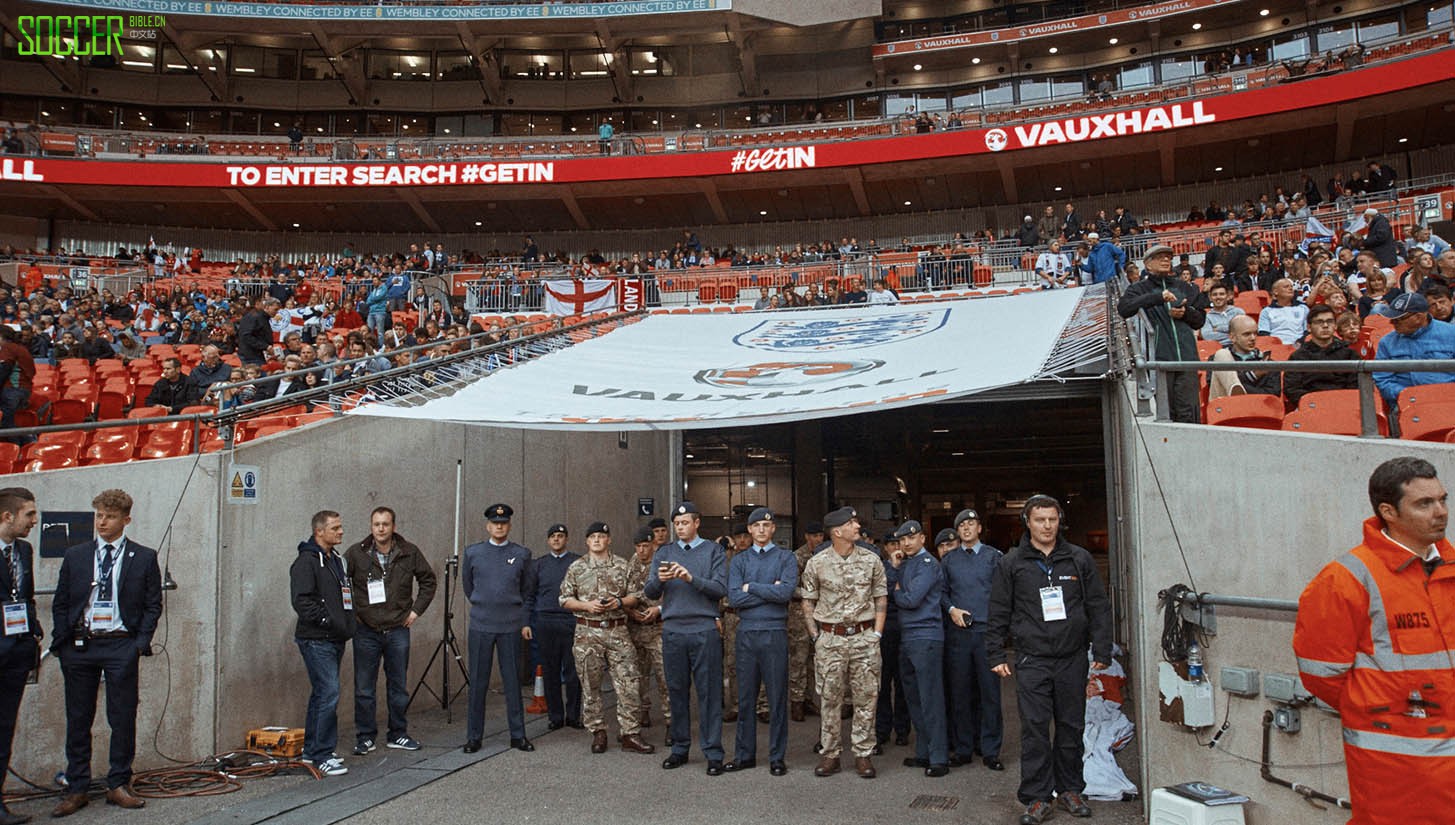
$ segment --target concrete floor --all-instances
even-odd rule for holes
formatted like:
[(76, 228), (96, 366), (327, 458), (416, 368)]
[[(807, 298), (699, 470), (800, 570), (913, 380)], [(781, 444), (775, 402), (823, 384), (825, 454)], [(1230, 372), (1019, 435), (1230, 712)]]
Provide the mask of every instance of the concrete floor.
[[(492, 693), (487, 711), (487, 737), (481, 753), (462, 754), (464, 701), (454, 703), (452, 724), (439, 707), (416, 706), (411, 713), (411, 733), (426, 746), (416, 753), (382, 748), (364, 758), (348, 756), (353, 740), (351, 720), (342, 720), (339, 751), (351, 773), (316, 781), (302, 774), (247, 781), (240, 792), (221, 796), (150, 800), (145, 811), (125, 812), (96, 801), (68, 821), (77, 825), (113, 825), (130, 821), (152, 825), (332, 825), (463, 824), (505, 823), (523, 825), (585, 819), (593, 823), (714, 823), (834, 823), (840, 825), (910, 821), (967, 825), (1014, 823), (1021, 809), (1016, 800), (1018, 744), (1008, 736), (1004, 772), (992, 772), (980, 764), (953, 769), (948, 777), (933, 779), (900, 764), (913, 748), (889, 746), (875, 761), (880, 776), (873, 780), (858, 779), (846, 758), (844, 773), (826, 779), (812, 776), (819, 719), (790, 724), (789, 774), (772, 778), (766, 766), (767, 725), (759, 725), (759, 768), (712, 778), (695, 746), (689, 764), (672, 772), (661, 770), (663, 729), (659, 720), (643, 737), (660, 749), (657, 755), (641, 755), (613, 749), (602, 755), (589, 754), (589, 733), (568, 729), (546, 733), (544, 717), (529, 717), (527, 728), (538, 749), (530, 754), (507, 749), (499, 695)], [(1093, 803), (1095, 824), (1126, 825), (1143, 822), (1141, 802)], [(14, 811), (46, 818), (53, 800), (16, 803)], [(1012, 694), (1007, 690), (1006, 731), (1017, 730)], [(1130, 747), (1121, 756), (1125, 771), (1135, 779), (1137, 773)], [(732, 725), (726, 725), (724, 739), (731, 757)], [(1056, 821), (1072, 821), (1063, 810)]]

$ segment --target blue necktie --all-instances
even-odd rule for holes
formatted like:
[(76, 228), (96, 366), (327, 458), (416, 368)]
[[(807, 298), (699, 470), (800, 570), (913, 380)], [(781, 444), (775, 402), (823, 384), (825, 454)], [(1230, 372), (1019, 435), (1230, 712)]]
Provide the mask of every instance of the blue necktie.
[(100, 577), (98, 591), (98, 601), (112, 601), (112, 576), (114, 564), (113, 552), (115, 548), (113, 544), (108, 544), (103, 547), (104, 555), (100, 565)]

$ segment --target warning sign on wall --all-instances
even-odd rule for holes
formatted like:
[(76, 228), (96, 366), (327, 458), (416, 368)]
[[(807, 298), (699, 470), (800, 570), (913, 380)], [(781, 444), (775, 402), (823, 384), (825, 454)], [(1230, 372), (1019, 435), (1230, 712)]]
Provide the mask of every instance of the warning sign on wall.
[(228, 482), (226, 500), (235, 504), (253, 505), (258, 503), (260, 487), (260, 471), (257, 466), (251, 465), (232, 464), (229, 469), (227, 478)]

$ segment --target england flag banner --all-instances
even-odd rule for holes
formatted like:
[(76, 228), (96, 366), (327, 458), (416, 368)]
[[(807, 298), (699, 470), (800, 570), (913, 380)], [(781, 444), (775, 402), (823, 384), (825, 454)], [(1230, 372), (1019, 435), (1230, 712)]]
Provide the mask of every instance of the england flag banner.
[(355, 414), (474, 423), (521, 428), (593, 430), (682, 429), (774, 423), (880, 410), (932, 402), (1033, 380), (1039, 375), (1071, 319), (1086, 289), (1072, 288), (985, 299), (742, 313), (654, 315), (606, 334), (488, 374), (444, 397), (375, 403), (357, 408)]
[(616, 309), (616, 280), (557, 280), (543, 282), (545, 296), (544, 309), (547, 314), (564, 316), (585, 314)]

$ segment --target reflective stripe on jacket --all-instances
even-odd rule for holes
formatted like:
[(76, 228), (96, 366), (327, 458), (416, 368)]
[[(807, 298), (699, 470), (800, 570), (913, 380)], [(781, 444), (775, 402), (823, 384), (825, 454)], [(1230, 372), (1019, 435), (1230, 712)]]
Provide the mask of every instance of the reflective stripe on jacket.
[(1301, 594), (1293, 642), (1302, 681), (1311, 692), (1340, 712), (1354, 825), (1381, 823), (1447, 822), (1455, 797), (1455, 548), (1444, 538), (1436, 546), (1446, 563), (1427, 576), (1420, 560), (1383, 534), (1380, 520), (1372, 517), (1364, 523), (1364, 543), (1325, 567)]

